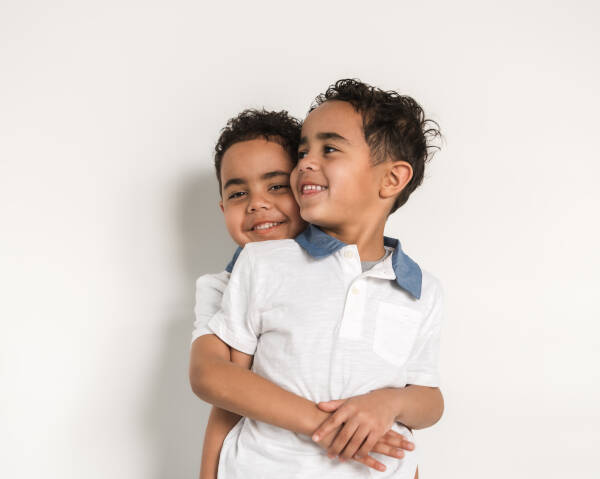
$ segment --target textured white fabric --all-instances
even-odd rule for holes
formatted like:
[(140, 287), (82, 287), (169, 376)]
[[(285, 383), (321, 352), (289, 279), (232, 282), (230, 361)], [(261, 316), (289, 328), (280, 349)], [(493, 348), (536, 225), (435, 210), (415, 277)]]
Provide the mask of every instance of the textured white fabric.
[(196, 280), (195, 314), (195, 318), (192, 335), (192, 342), (199, 337), (206, 334), (213, 334), (212, 330), (209, 329), (207, 325), (211, 317), (220, 309), (223, 293), (229, 281), (230, 273), (225, 271), (215, 274), (207, 274), (200, 277)]
[[(316, 402), (350, 397), (385, 387), (402, 387), (408, 384), (439, 386), (437, 366), (442, 308), (441, 284), (431, 275), (423, 271), (422, 296), (418, 301), (396, 284), (390, 256), (363, 274), (357, 247), (349, 245), (324, 258), (314, 259), (294, 239), (247, 244), (237, 260), (223, 297), (222, 309), (209, 320), (208, 327), (230, 346), (254, 356), (253, 371), (292, 392)], [(358, 463), (333, 461), (308, 437), (244, 417), (227, 436), (220, 455), (219, 477), (229, 479), (253, 477), (262, 478), (310, 478), (314, 477), (341, 478), (391, 477), (412, 479), (417, 464), (415, 452), (410, 452), (401, 460), (375, 454), (388, 468), (384, 473), (372, 471)], [(397, 423), (394, 429), (412, 439), (410, 432)]]

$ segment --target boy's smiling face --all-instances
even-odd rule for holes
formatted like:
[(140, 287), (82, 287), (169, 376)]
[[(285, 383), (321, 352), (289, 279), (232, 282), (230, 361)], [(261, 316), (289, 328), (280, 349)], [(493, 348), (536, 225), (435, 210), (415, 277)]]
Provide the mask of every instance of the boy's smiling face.
[(379, 193), (383, 177), (386, 171), (386, 164), (372, 165), (369, 145), (365, 141), (362, 116), (347, 102), (333, 100), (323, 103), (309, 114), (303, 124), (298, 163), (291, 176), (291, 182), (294, 194), (300, 206), (302, 218), (326, 229), (335, 230), (350, 225), (359, 225), (386, 214), (382, 207)]
[(292, 238), (301, 232), (306, 226), (299, 214), (299, 209), (291, 191), (289, 176), (294, 165), (284, 148), (278, 143), (261, 138), (235, 143), (225, 151), (221, 165), (222, 198), (220, 206), (224, 214), (228, 232), (236, 243), (243, 247), (247, 242)]

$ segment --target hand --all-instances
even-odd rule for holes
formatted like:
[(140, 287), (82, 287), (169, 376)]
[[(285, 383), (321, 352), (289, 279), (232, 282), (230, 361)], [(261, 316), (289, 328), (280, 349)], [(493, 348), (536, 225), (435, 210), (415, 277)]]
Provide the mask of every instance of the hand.
[[(318, 407), (327, 412), (334, 412), (331, 416), (322, 423), (312, 436), (317, 443), (322, 437), (326, 437), (333, 431), (339, 431), (328, 449), (328, 457), (339, 457), (345, 460), (352, 458), (360, 459), (367, 456), (374, 448), (375, 444), (389, 431), (394, 423), (397, 413), (394, 409), (389, 390), (379, 389), (366, 394), (357, 396), (344, 400), (338, 400), (318, 403)], [(414, 450), (414, 444), (404, 439), (399, 448), (409, 450)], [(395, 454), (387, 454), (393, 457), (400, 457)]]
[[(408, 441), (400, 434), (395, 431), (390, 430), (378, 441), (373, 446), (372, 451), (396, 458), (402, 458), (404, 455), (403, 449), (410, 450), (414, 449), (414, 445)], [(386, 471), (386, 466), (368, 454), (362, 457), (352, 457), (353, 460), (379, 471)], [(316, 442), (322, 447), (327, 450), (344, 425), (341, 425)], [(340, 461), (344, 462), (346, 459), (339, 457)], [(336, 457), (328, 454), (330, 458)]]

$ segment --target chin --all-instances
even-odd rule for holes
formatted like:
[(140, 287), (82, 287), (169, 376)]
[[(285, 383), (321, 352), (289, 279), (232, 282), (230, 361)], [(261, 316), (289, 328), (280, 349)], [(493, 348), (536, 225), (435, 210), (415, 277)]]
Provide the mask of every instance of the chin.
[(301, 211), (301, 215), (304, 221), (315, 225), (320, 226), (328, 223), (326, 214), (325, 216), (322, 212), (318, 212), (314, 211)]
[(314, 223), (319, 217), (320, 216), (313, 206), (312, 208), (301, 208), (300, 213), (300, 215), (305, 222), (310, 223)]

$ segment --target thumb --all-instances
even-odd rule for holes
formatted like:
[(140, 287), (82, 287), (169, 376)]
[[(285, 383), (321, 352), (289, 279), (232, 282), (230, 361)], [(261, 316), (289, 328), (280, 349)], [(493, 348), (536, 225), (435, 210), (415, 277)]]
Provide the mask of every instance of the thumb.
[(346, 400), (341, 399), (339, 400), (335, 400), (320, 402), (318, 404), (319, 409), (328, 412), (334, 411), (340, 407), (345, 401)]

